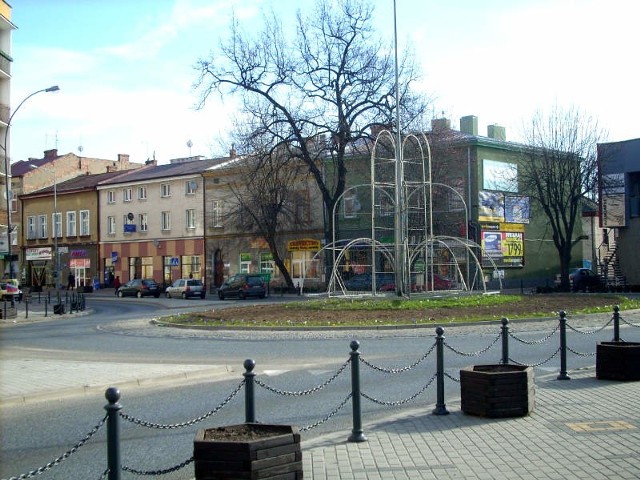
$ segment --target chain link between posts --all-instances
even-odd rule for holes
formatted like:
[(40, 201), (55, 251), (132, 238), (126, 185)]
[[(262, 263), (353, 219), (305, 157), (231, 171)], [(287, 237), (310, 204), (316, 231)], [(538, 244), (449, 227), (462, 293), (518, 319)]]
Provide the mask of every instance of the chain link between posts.
[(192, 457), (172, 467), (166, 469), (158, 470), (152, 470), (146, 471), (134, 469), (126, 466), (122, 466), (121, 469), (126, 472), (131, 473), (135, 475), (142, 476), (158, 476), (163, 475), (174, 472), (180, 470), (185, 467), (194, 462), (194, 457)]
[(352, 397), (352, 393), (349, 393), (347, 397), (332, 411), (327, 415), (320, 420), (310, 425), (300, 428), (300, 432), (308, 431), (324, 423), (337, 414), (347, 403)]
[(517, 341), (524, 344), (533, 346), (534, 345), (539, 345), (544, 343), (547, 341), (559, 331), (560, 325), (558, 324), (553, 331), (546, 336), (541, 339), (534, 341), (527, 341), (519, 337), (514, 334), (509, 330), (508, 334)]
[(502, 333), (499, 333), (493, 341), (486, 347), (476, 352), (463, 352), (458, 350), (451, 346), (445, 341), (444, 346), (455, 353), (462, 356), (469, 357), (478, 357), (485, 353), (493, 347), (499, 341), (502, 336)]
[(416, 367), (430, 355), (436, 347), (437, 343), (434, 342), (430, 349), (419, 359), (413, 363), (407, 366), (400, 368), (386, 368), (372, 363), (368, 361), (362, 357), (359, 357), (360, 361), (365, 365), (369, 367), (374, 370), (384, 373), (390, 374), (394, 374), (403, 373), (411, 370)]
[(160, 424), (146, 421), (121, 412), (119, 414), (123, 419), (139, 426), (156, 429), (177, 429), (192, 426), (216, 414), (230, 402), (241, 390), (245, 383), (245, 379), (243, 379), (233, 391), (216, 407), (212, 410), (201, 416), (182, 423), (172, 424)]
[(377, 399), (361, 391), (361, 396), (366, 399), (380, 405), (389, 406), (399, 406), (407, 403), (413, 400), (425, 392), (433, 382), (436, 378), (437, 374), (434, 374), (428, 382), (419, 390), (415, 393), (409, 397), (396, 401), (386, 401)]
[(292, 396), (297, 397), (310, 395), (322, 390), (342, 374), (351, 361), (350, 357), (332, 376), (322, 383), (309, 389), (300, 391), (287, 391), (276, 388), (264, 383), (256, 377), (253, 381), (261, 387), (273, 393), (284, 396)]
[(60, 463), (68, 458), (75, 453), (88, 441), (96, 434), (105, 423), (107, 419), (107, 415), (105, 415), (101, 421), (95, 426), (77, 443), (70, 449), (52, 461), (43, 466), (24, 474), (8, 478), (2, 480), (24, 480), (41, 474), (60, 464)]

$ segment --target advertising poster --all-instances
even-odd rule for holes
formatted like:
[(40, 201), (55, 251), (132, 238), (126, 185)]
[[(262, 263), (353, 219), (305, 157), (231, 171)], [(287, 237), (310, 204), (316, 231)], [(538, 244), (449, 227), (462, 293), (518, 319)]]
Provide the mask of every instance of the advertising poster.
[(483, 252), (483, 266), (489, 267), (493, 267), (492, 260), (498, 268), (507, 267), (520, 267), (524, 266), (524, 225), (518, 225), (497, 224), (493, 225), (482, 225), (481, 237)]
[(480, 191), (479, 194), (479, 198), (478, 217), (479, 221), (494, 222), (504, 222), (505, 211), (504, 206), (504, 195), (498, 192)]

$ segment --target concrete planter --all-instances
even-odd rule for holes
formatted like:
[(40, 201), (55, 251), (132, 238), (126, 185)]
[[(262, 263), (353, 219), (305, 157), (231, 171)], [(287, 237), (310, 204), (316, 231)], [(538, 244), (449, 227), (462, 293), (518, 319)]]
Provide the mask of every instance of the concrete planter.
[(302, 458), (300, 443), (300, 435), (297, 427), (285, 425), (273, 425), (248, 423), (244, 424), (198, 430), (194, 442), (195, 480), (231, 479), (303, 479)]
[(532, 367), (513, 365), (477, 365), (464, 368), (460, 371), (461, 395), (461, 408), (464, 413), (492, 418), (524, 416), (532, 412), (535, 404), (535, 392), (534, 371)]
[(600, 379), (626, 381), (636, 381), (640, 380), (640, 343), (634, 342), (602, 342), (597, 344), (596, 357), (596, 377)]

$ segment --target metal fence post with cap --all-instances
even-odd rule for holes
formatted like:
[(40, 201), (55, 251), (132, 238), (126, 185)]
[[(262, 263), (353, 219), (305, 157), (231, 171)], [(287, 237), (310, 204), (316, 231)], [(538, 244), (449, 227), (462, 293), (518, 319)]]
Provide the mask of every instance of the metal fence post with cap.
[(508, 324), (509, 322), (507, 318), (503, 317), (501, 321), (502, 325), (501, 329), (502, 341), (502, 364), (507, 365), (509, 362), (509, 328)]
[(613, 314), (614, 334), (613, 341), (615, 342), (619, 342), (620, 340), (620, 334), (619, 330), (620, 320), (620, 315), (619, 311), (620, 309), (619, 305), (615, 305), (613, 308), (614, 312)]
[(107, 448), (108, 470), (108, 480), (121, 480), (120, 435), (119, 412), (122, 407), (119, 403), (120, 395), (120, 391), (114, 387), (110, 387), (105, 391), (105, 396), (109, 403), (104, 407), (107, 412)]
[(567, 355), (566, 332), (566, 311), (559, 311), (560, 320), (559, 318), (560, 326), (560, 373), (557, 379), (560, 380), (569, 380), (570, 378), (567, 373)]
[(436, 377), (437, 391), (437, 399), (436, 406), (432, 413), (436, 415), (446, 415), (450, 413), (446, 408), (444, 397), (444, 327), (438, 326), (435, 331), (437, 336), (436, 339), (437, 367)]
[(246, 359), (243, 365), (246, 371), (242, 374), (245, 378), (245, 423), (256, 423), (255, 406), (255, 385), (254, 381), (255, 375), (254, 370), (256, 363), (253, 359)]
[(359, 360), (360, 352), (358, 351), (360, 343), (356, 340), (353, 340), (350, 344), (351, 351), (350, 354), (352, 391), (352, 415), (353, 421), (352, 432), (348, 439), (351, 442), (363, 442), (367, 440), (362, 428), (361, 411), (360, 373), (359, 372)]

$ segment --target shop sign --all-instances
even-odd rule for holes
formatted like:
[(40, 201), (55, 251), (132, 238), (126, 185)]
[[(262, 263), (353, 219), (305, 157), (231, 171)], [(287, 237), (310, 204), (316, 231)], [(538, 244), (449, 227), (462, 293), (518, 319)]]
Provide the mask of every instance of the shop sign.
[(39, 248), (27, 248), (25, 252), (25, 259), (28, 261), (44, 260), (48, 260), (52, 259), (52, 251), (51, 247), (43, 247)]
[[(88, 255), (87, 254), (86, 250), (82, 249), (80, 250), (72, 250), (70, 254), (71, 257), (74, 258), (78, 258), (85, 257)], [(60, 250), (59, 249), (60, 253), (65, 253)]]
[(82, 258), (73, 258), (75, 259), (70, 259), (69, 263), (69, 267), (72, 268), (90, 268), (91, 264), (91, 263), (90, 259)]
[(297, 240), (293, 240), (288, 242), (288, 251), (317, 251), (321, 249), (321, 244), (320, 240), (310, 239), (301, 239)]

